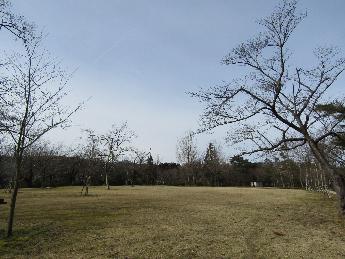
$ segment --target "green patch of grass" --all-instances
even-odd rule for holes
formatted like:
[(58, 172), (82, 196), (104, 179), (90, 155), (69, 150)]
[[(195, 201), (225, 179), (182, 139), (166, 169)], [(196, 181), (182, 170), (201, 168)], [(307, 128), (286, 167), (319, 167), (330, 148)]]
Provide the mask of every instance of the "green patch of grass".
[[(277, 257), (296, 258), (345, 258), (344, 219), (338, 215), (335, 199), (329, 199), (320, 194), (306, 192), (301, 190), (257, 189), (245, 188), (163, 187), (113, 187), (109, 191), (102, 187), (89, 188), (91, 195), (87, 197), (80, 196), (80, 187), (69, 187), (50, 189), (23, 189), (19, 195), (16, 213), (14, 237), (10, 239), (0, 238), (0, 255), (4, 258), (177, 258), (273, 258)], [(7, 209), (0, 211), (0, 229), (5, 230)], [(0, 234), (4, 238), (4, 230)]]

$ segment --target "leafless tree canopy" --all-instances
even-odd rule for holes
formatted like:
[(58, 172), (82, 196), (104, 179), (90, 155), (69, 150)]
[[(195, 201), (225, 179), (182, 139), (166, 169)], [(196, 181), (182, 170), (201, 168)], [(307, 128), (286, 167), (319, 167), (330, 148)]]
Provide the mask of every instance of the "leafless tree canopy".
[(23, 40), (29, 40), (33, 38), (34, 36), (34, 25), (26, 20), (23, 16), (17, 15), (13, 13), (11, 9), (11, 5), (10, 1), (6, 0), (0, 0), (0, 31), (3, 30), (1, 29), (6, 30), (12, 34), (16, 37), (19, 38)]
[(132, 160), (133, 162), (138, 164), (140, 165), (144, 164), (148, 157), (149, 157), (150, 154), (151, 153), (143, 150), (136, 149), (132, 149)]
[(83, 157), (90, 160), (95, 159), (99, 156), (101, 147), (100, 146), (100, 137), (96, 134), (94, 130), (90, 129), (87, 129), (83, 130), (83, 132), (86, 136), (86, 143), (80, 147), (78, 147), (82, 157)]
[(118, 160), (120, 156), (124, 155), (127, 151), (132, 151), (132, 149), (129, 145), (133, 140), (136, 136), (136, 134), (130, 129), (129, 128), (127, 122), (126, 122), (119, 125), (113, 124), (110, 130), (105, 134), (101, 136), (101, 139), (103, 147), (103, 151), (107, 156), (109, 161), (114, 162)]
[(194, 139), (194, 135), (193, 132), (187, 132), (187, 134), (178, 141), (177, 146), (177, 151), (176, 149), (177, 157), (178, 161), (182, 164), (191, 164), (195, 162), (198, 158), (198, 152), (196, 144)]
[(291, 60), (292, 52), (287, 48), (290, 38), (299, 23), (306, 17), (306, 13), (299, 13), (296, 6), (296, 1), (283, 1), (274, 11), (271, 15), (258, 21), (264, 30), (260, 34), (235, 48), (222, 60), (225, 65), (239, 65), (248, 71), (247, 75), (230, 83), (213, 87), (207, 90), (202, 90), (191, 95), (198, 97), (206, 106), (202, 118), (203, 130), (208, 130), (225, 124), (241, 123), (242, 127), (234, 132), (229, 132), (229, 139), (236, 143), (250, 141), (256, 148), (244, 150), (244, 154), (263, 151), (273, 151), (291, 149), (304, 145), (311, 139), (317, 144), (330, 137), (338, 136), (342, 130), (339, 126), (339, 121), (323, 116), (315, 108), (327, 100), (327, 91), (339, 77), (345, 68), (345, 59), (340, 56), (340, 52), (337, 48), (321, 47), (314, 50), (314, 54), (317, 61), (316, 65), (308, 68), (296, 66)]
[(1, 94), (1, 104), (2, 106), (0, 110), (1, 120), (0, 128), (7, 133), (15, 143), (23, 136), (23, 148), (25, 149), (34, 143), (43, 135), (52, 129), (59, 126), (64, 127), (69, 125), (71, 115), (75, 113), (80, 107), (80, 104), (73, 108), (62, 105), (62, 101), (68, 92), (68, 84), (69, 77), (64, 70), (60, 68), (59, 64), (49, 57), (48, 52), (40, 50), (41, 37), (39, 36), (32, 41), (25, 43), (24, 49), (24, 53), (16, 53), (4, 59), (6, 64), (3, 68), (3, 73), (6, 79), (4, 86), (6, 91)]
[(87, 159), (95, 159), (104, 158), (109, 162), (116, 162), (122, 156), (127, 152), (131, 152), (134, 150), (130, 145), (133, 140), (136, 136), (135, 132), (129, 128), (127, 122), (118, 125), (114, 124), (111, 127), (105, 134), (98, 134), (95, 130), (89, 129), (82, 130), (86, 136), (86, 144), (81, 146), (79, 149), (83, 156)]

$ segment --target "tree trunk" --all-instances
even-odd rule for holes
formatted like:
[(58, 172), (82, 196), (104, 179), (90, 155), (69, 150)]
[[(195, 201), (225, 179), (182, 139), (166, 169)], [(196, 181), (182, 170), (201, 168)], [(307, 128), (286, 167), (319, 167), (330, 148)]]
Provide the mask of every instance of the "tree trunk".
[(45, 186), (46, 172), (46, 168), (44, 165), (42, 173), (42, 177), (41, 188), (44, 188)]
[(312, 142), (308, 142), (314, 155), (320, 164), (320, 167), (328, 173), (333, 179), (333, 186), (336, 193), (339, 201), (339, 205), (340, 213), (345, 216), (345, 179), (344, 175), (338, 172), (333, 168), (332, 167), (328, 161), (326, 156), (322, 150), (318, 147), (318, 145)]
[(345, 215), (345, 178), (344, 176), (339, 174), (340, 173), (336, 173), (334, 177), (334, 188), (337, 194), (339, 201), (340, 210), (343, 215)]
[(12, 231), (13, 229), (14, 215), (16, 203), (16, 201), (18, 190), (18, 182), (16, 181), (15, 180), (14, 187), (13, 191), (11, 195), (10, 211), (8, 220), (7, 237), (13, 236), (11, 235), (13, 234)]
[(108, 175), (106, 172), (105, 179), (107, 190), (111, 190), (110, 189), (108, 178)]
[(299, 170), (299, 179), (301, 188), (305, 188), (304, 187), (302, 176), (302, 170), (300, 165), (298, 166)]
[(285, 188), (285, 184), (283, 178), (282, 172), (278, 173), (280, 174), (280, 178), (282, 186), (282, 188)]
[(17, 158), (16, 165), (16, 174), (14, 180), (13, 193), (12, 191), (11, 197), (10, 208), (8, 221), (7, 232), (7, 237), (11, 237), (13, 233), (14, 214), (15, 214), (16, 201), (19, 187), (19, 179), (21, 167), (21, 158)]

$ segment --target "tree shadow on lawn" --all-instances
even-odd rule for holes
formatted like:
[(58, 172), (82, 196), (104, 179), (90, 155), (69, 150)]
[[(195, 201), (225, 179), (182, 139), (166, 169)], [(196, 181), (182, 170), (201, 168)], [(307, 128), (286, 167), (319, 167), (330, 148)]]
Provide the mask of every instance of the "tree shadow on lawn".
[(35, 249), (35, 253), (40, 253), (40, 248), (44, 245), (50, 244), (53, 240), (62, 235), (62, 231), (59, 230), (59, 227), (49, 224), (51, 225), (37, 225), (30, 228), (18, 229), (13, 232), (13, 236), (9, 238), (6, 237), (6, 230), (0, 230), (0, 254), (5, 255), (14, 255), (25, 254), (29, 253)]

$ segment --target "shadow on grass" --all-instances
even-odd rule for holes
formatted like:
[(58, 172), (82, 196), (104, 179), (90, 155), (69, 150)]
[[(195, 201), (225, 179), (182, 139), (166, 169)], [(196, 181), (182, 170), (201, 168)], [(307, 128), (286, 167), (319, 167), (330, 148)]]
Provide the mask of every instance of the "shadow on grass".
[(38, 225), (40, 226), (35, 226), (31, 228), (22, 229), (18, 229), (13, 232), (13, 236), (6, 238), (6, 230), (0, 230), (0, 254), (7, 255), (12, 254), (10, 255), (20, 254), (24, 251), (28, 252), (27, 251), (32, 249), (36, 249), (38, 244), (57, 235), (58, 229), (50, 225)]

